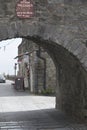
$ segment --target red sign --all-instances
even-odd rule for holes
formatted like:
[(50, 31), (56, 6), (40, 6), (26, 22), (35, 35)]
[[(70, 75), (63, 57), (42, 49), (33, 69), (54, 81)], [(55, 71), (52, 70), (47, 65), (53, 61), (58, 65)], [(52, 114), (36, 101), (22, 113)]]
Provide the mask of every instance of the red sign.
[(33, 4), (31, 1), (32, 0), (20, 0), (17, 4), (16, 9), (16, 13), (19, 18), (29, 18), (33, 17), (34, 13), (34, 9)]

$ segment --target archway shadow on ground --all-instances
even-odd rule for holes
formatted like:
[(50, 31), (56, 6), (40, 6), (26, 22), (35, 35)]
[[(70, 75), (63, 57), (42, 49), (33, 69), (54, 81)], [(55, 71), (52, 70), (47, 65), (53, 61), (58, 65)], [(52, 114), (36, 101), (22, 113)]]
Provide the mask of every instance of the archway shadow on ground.
[(0, 122), (5, 122), (9, 123), (7, 122), (11, 123), (10, 122), (14, 124), (15, 122), (16, 126), (18, 122), (18, 125), (23, 125), (29, 127), (31, 126), (31, 128), (34, 127), (38, 129), (52, 129), (52, 130), (56, 128), (58, 129), (59, 128), (70, 128), (74, 127), (73, 128), (77, 126), (79, 126), (79, 124), (73, 121), (63, 113), (62, 114), (59, 110), (53, 109), (46, 109), (42, 110), (38, 110), (30, 111), (21, 112), (23, 111), (17, 112), (12, 112), (0, 113)]
[(87, 129), (87, 126), (84, 124), (77, 123), (68, 117), (63, 113), (62, 113), (59, 111), (55, 109), (47, 109), (43, 110), (38, 110), (32, 111), (20, 112), (22, 111), (18, 112), (14, 112), (0, 113), (0, 126), (2, 126), (4, 128), (10, 127), (12, 128), (19, 129), (19, 127), (24, 129), (26, 128), (27, 130), (31, 128), (33, 130), (46, 130), (44, 129), (49, 130), (49, 129), (52, 130), (63, 130), (80, 129)]

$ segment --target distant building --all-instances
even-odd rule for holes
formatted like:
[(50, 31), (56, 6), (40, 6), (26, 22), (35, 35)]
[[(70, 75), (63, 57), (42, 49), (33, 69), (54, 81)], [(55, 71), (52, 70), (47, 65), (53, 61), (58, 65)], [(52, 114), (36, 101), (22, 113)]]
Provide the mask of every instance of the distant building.
[(36, 44), (31, 41), (23, 39), (22, 43), (18, 46), (18, 56), (19, 70), (18, 74), (19, 76), (23, 76), (24, 78), (24, 82), (25, 88), (27, 88), (32, 92), (36, 93), (40, 93), (42, 90), (46, 90), (49, 89), (53, 91), (54, 92), (55, 92), (56, 84), (56, 69), (54, 64), (51, 58), (45, 50), (41, 47), (40, 47)]

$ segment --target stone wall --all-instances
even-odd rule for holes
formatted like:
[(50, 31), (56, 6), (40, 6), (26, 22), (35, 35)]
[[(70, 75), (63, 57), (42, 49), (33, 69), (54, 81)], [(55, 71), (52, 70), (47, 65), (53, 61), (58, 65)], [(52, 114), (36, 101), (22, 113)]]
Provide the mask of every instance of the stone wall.
[(16, 12), (15, 10), (18, 0), (14, 0), (10, 1), (11, 0), (4, 1), (0, 0), (0, 13), (1, 11), (0, 18), (0, 38), (1, 40), (9, 38), (17, 37), (21, 37), (26, 38), (32, 41), (45, 48), (46, 50), (53, 60), (56, 66), (57, 72), (57, 86), (56, 95), (57, 99), (56, 101), (57, 107), (73, 116), (75, 115), (75, 117), (84, 118), (84, 109), (86, 105), (87, 95), (86, 89), (87, 87), (87, 80), (86, 82), (87, 76), (87, 44), (86, 46), (87, 40), (87, 1), (85, 0), (43, 0), (32, 0), (34, 5), (34, 17), (30, 19), (21, 19), (16, 16)]
[(42, 49), (41, 56), (46, 59), (46, 86), (48, 89), (52, 89), (53, 92), (55, 92), (57, 84), (56, 77), (56, 68), (54, 63), (52, 59), (48, 54), (49, 53), (45, 52), (47, 51)]

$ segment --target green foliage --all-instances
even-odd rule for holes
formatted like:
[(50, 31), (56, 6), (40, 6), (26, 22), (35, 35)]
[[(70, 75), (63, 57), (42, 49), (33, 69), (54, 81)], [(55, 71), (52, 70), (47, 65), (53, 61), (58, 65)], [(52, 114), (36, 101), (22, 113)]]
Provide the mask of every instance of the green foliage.
[(46, 95), (54, 95), (56, 93), (50, 88), (45, 89), (47, 90), (43, 90), (42, 89), (41, 94)]

